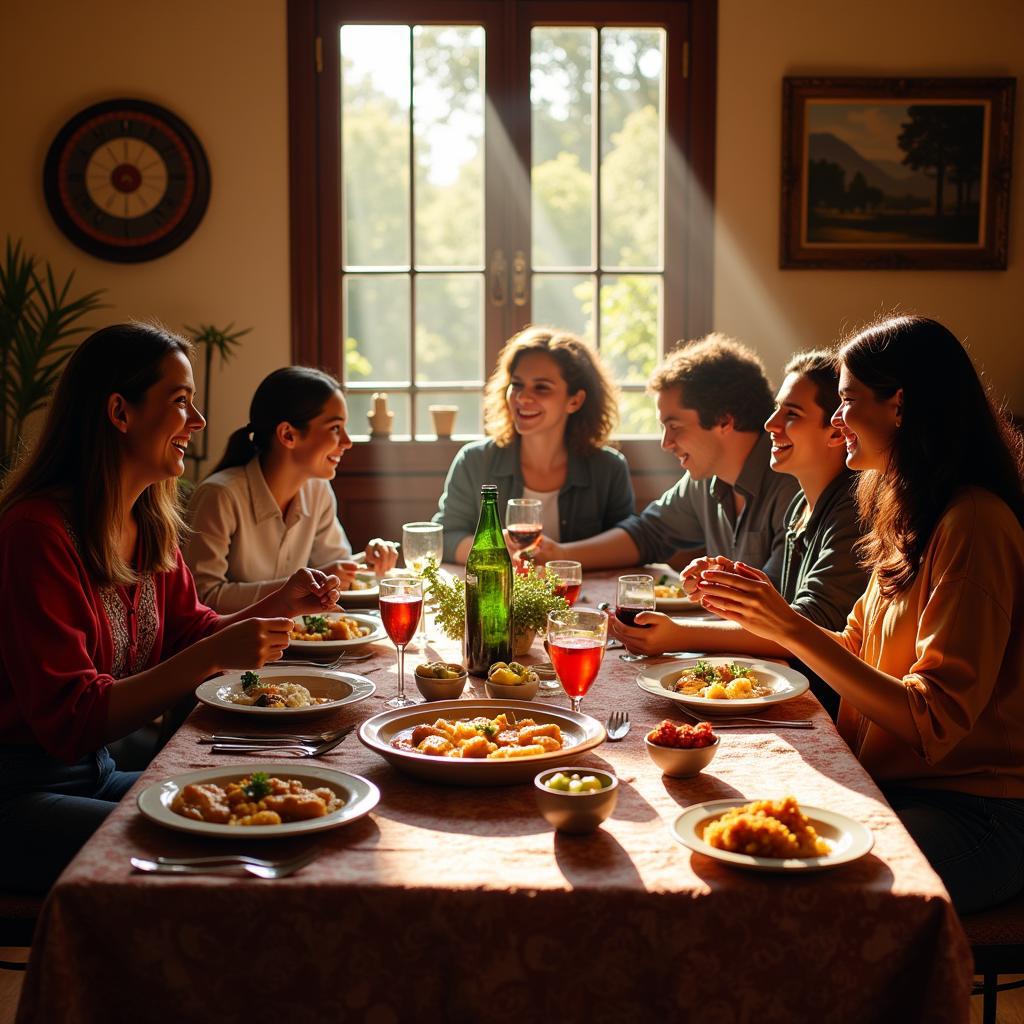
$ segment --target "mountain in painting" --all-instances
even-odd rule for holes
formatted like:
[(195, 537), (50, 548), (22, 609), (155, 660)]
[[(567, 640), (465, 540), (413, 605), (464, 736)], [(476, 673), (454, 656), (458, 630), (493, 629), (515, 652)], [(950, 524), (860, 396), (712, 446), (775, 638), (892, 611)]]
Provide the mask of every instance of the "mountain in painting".
[(810, 133), (808, 140), (809, 161), (825, 160), (840, 166), (845, 173), (847, 186), (858, 172), (862, 175), (868, 186), (882, 190), (887, 196), (894, 197), (909, 195), (923, 199), (934, 199), (935, 185), (932, 180), (893, 161), (874, 162), (865, 158), (854, 148), (831, 132)]

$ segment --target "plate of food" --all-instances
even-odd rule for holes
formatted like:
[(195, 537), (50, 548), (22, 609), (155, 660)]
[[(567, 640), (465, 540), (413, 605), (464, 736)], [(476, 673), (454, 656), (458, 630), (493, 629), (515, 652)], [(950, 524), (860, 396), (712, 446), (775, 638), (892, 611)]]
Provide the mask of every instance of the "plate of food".
[(295, 616), (295, 625), (290, 634), (290, 649), (302, 652), (304, 656), (308, 653), (338, 653), (383, 639), (386, 635), (381, 620), (374, 615), (342, 612)]
[(587, 715), (526, 701), (479, 699), (435, 702), (381, 713), (364, 722), (357, 733), (361, 742), (401, 771), (432, 782), (472, 786), (505, 785), (528, 782), (549, 765), (559, 764), (602, 744), (607, 736), (602, 723)]
[(283, 838), (337, 827), (365, 816), (379, 802), (380, 792), (374, 784), (359, 776), (316, 765), (302, 766), (279, 762), (223, 766), (180, 774), (141, 791), (136, 802), (140, 812), (152, 821), (174, 830), (202, 835), (250, 839)]
[(205, 681), (195, 691), (197, 699), (211, 707), (236, 713), (277, 717), (295, 717), (332, 711), (342, 706), (363, 700), (375, 691), (375, 684), (366, 677), (346, 672), (316, 667), (289, 667), (285, 662), (262, 667), (259, 671), (230, 672)]
[(709, 801), (691, 806), (676, 819), (671, 828), (674, 838), (689, 849), (730, 865), (750, 870), (769, 872), (807, 872), (832, 868), (863, 857), (873, 847), (873, 835), (865, 825), (840, 813), (812, 806), (801, 806), (793, 796), (781, 799), (746, 801), (734, 798)]
[(657, 670), (641, 671), (636, 684), (644, 691), (682, 704), (699, 714), (711, 717), (755, 713), (769, 706), (789, 700), (805, 692), (809, 685), (806, 677), (788, 666), (741, 657), (723, 656), (678, 659), (670, 670), (661, 665)]
[(662, 575), (654, 585), (655, 601), (656, 610), (667, 613), (675, 613), (704, 611), (700, 603), (688, 596), (680, 579)]
[(352, 601), (359, 601), (375, 599), (379, 597), (379, 581), (376, 575), (371, 571), (360, 568), (356, 573), (350, 588), (342, 593), (341, 603)]

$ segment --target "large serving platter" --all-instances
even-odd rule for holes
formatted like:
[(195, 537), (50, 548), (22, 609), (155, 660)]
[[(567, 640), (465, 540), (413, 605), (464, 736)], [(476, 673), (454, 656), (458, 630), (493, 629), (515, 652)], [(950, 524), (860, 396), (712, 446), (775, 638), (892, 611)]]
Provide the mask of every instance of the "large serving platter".
[(242, 672), (231, 672), (213, 678), (201, 684), (195, 691), (198, 700), (216, 709), (233, 713), (260, 716), (266, 721), (319, 714), (333, 711), (342, 706), (363, 700), (375, 692), (375, 684), (366, 677), (351, 673), (316, 667), (300, 666), (289, 667), (285, 662), (259, 669), (260, 680), (268, 681), (273, 679), (305, 686), (314, 697), (330, 697), (330, 702), (301, 708), (269, 708), (232, 703), (229, 694), (242, 692)]
[[(362, 626), (369, 628), (371, 632), (365, 636), (348, 640), (325, 640), (321, 641), (291, 640), (289, 644), (289, 650), (301, 653), (303, 657), (312, 654), (336, 654), (361, 647), (385, 638), (386, 634), (380, 618), (374, 615), (346, 611), (342, 613), (324, 613), (324, 617), (331, 622), (343, 617), (354, 620)], [(303, 626), (303, 616), (296, 616), (295, 621), (298, 626)], [(345, 595), (341, 597), (343, 604)]]
[[(249, 763), (228, 765), (180, 774), (150, 786), (138, 795), (137, 806), (143, 815), (158, 824), (177, 831), (212, 837), (227, 837), (240, 840), (282, 838), (331, 829), (365, 816), (379, 801), (380, 793), (375, 785), (362, 777), (326, 767), (279, 760), (274, 762)], [(296, 779), (308, 788), (329, 787), (344, 800), (344, 806), (322, 817), (274, 825), (252, 826), (235, 826), (198, 821), (180, 815), (171, 810), (171, 804), (179, 792), (187, 785), (216, 783), (221, 785), (241, 779), (258, 770), (279, 778)]]
[[(364, 721), (358, 732), (359, 740), (399, 770), (427, 781), (446, 784), (472, 786), (508, 785), (529, 782), (544, 768), (564, 762), (600, 745), (606, 738), (605, 726), (590, 716), (536, 702), (480, 699), (461, 699), (426, 703), (415, 707), (384, 712)], [(560, 750), (534, 757), (504, 760), (466, 759), (439, 757), (401, 750), (391, 746), (390, 741), (399, 733), (420, 724), (431, 724), (439, 718), (468, 719), (483, 716), (494, 718), (503, 711), (512, 713), (518, 721), (529, 717), (538, 723), (556, 723), (562, 732), (565, 746)]]
[(802, 858), (774, 858), (754, 856), (723, 850), (712, 846), (703, 839), (704, 829), (727, 811), (750, 801), (741, 797), (709, 801), (691, 806), (675, 820), (671, 828), (674, 839), (690, 849), (728, 865), (748, 870), (779, 873), (810, 872), (833, 868), (860, 858), (870, 851), (874, 842), (872, 833), (865, 825), (840, 813), (817, 807), (801, 805), (801, 809), (817, 833), (831, 845), (831, 852), (825, 856)]
[[(704, 717), (723, 717), (742, 714), (748, 715), (797, 697), (808, 689), (809, 683), (806, 677), (789, 666), (738, 656), (705, 656), (701, 658), (677, 659), (669, 669), (663, 665), (643, 671), (637, 676), (636, 683), (641, 690), (685, 706), (689, 710)], [(682, 671), (693, 666), (701, 659), (716, 666), (731, 663), (737, 663), (751, 668), (759, 683), (771, 687), (772, 693), (759, 697), (731, 700), (707, 698), (675, 692), (671, 687)]]

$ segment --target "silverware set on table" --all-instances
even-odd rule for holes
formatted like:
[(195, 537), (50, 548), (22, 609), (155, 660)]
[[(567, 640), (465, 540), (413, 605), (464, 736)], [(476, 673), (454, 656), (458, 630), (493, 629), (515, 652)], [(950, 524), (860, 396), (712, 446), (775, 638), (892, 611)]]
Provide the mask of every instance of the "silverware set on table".
[(320, 854), (315, 850), (287, 859), (268, 860), (241, 855), (230, 855), (182, 858), (162, 857), (151, 858), (131, 857), (129, 862), (136, 871), (150, 873), (173, 875), (225, 874), (241, 871), (261, 879), (274, 879), (288, 877), (314, 861)]
[(198, 743), (210, 745), (211, 753), (219, 754), (262, 753), (269, 751), (288, 751), (304, 757), (320, 756), (332, 750), (345, 740), (349, 734), (355, 730), (356, 725), (349, 725), (333, 731), (315, 734), (217, 734), (200, 736)]

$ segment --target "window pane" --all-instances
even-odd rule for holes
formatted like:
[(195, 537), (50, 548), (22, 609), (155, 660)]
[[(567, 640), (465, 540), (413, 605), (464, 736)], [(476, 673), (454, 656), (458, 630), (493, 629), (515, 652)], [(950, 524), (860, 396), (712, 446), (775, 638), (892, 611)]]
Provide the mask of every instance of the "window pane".
[(409, 242), (409, 30), (407, 26), (369, 25), (345, 25), (340, 30), (342, 79), (341, 88), (343, 218), (342, 232), (343, 262), (346, 266), (406, 266), (410, 263)]
[(483, 259), (484, 32), (480, 26), (417, 26), (414, 30), (414, 84), (413, 117), (415, 157), (416, 263), (418, 267), (482, 267)]
[(659, 268), (661, 264), (663, 115), (662, 80), (664, 29), (616, 28), (601, 31), (601, 267)]
[(459, 381), (482, 381), (483, 274), (423, 274), (416, 277), (416, 382)]
[(417, 393), (416, 431), (418, 436), (429, 438), (435, 437), (435, 430), (429, 408), (434, 405), (457, 407), (452, 435), (478, 435), (482, 432), (481, 393), (435, 392)]
[(659, 358), (658, 344), (661, 316), (661, 278), (653, 275), (604, 276), (601, 288), (601, 318), (600, 351), (615, 379), (621, 383), (646, 384)]
[(344, 375), (345, 381), (409, 382), (411, 371), (409, 335), (410, 313), (409, 278), (403, 275), (345, 275), (343, 282), (343, 295), (345, 351)]
[(592, 275), (560, 275), (538, 274), (533, 276), (532, 319), (534, 323), (549, 325), (568, 330), (593, 343), (594, 279)]
[(620, 420), (616, 433), (620, 435), (625, 434), (660, 434), (660, 425), (658, 421), (655, 402), (648, 394), (640, 392), (625, 392), (620, 395)]
[(591, 267), (593, 263), (593, 207), (592, 154), (594, 74), (597, 33), (593, 28), (534, 28), (531, 33), (532, 223), (532, 263), (534, 267)]
[[(374, 405), (372, 397), (375, 392), (358, 392), (346, 391), (346, 397), (349, 415), (348, 432), (354, 436), (367, 436), (370, 432), (368, 416)], [(391, 392), (381, 392), (387, 395), (387, 407), (395, 414), (392, 423), (392, 435), (409, 435), (409, 399), (407, 394)]]

